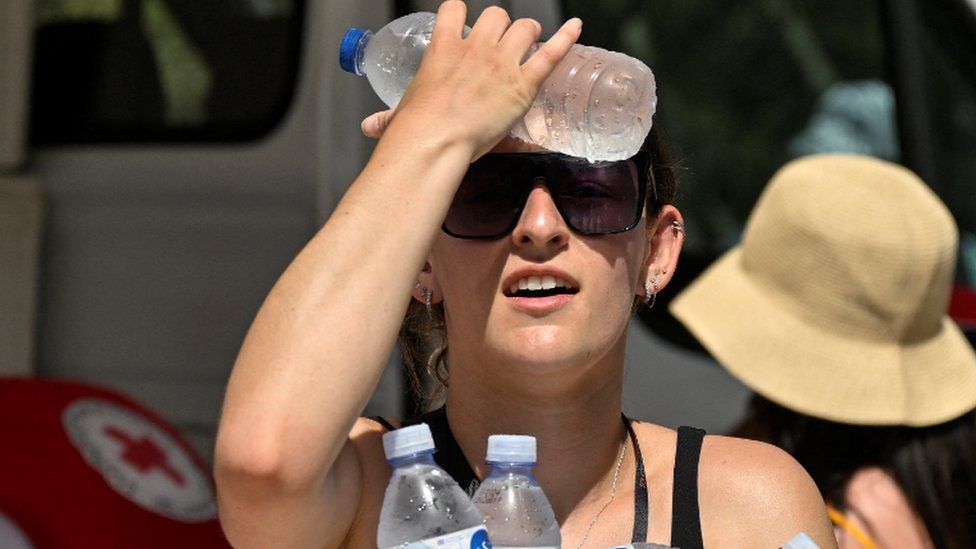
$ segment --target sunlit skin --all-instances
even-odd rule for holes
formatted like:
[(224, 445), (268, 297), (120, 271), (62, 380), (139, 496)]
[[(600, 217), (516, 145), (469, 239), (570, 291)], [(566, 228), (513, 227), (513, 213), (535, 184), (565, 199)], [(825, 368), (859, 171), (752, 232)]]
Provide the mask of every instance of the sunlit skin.
[[(505, 381), (538, 378), (546, 381), (541, 387), (533, 382), (531, 390), (536, 396), (550, 388), (578, 385), (586, 376), (605, 375), (596, 365), (622, 359), (624, 335), (636, 292), (642, 293), (649, 247), (646, 221), (626, 233), (598, 236), (579, 236), (568, 228), (545, 189), (541, 184), (531, 192), (515, 231), (503, 238), (489, 241), (457, 239), (442, 233), (435, 241), (429, 260), (430, 271), (421, 275), (421, 282), (434, 289), (437, 300), (444, 300), (452, 373), (464, 371)], [(516, 298), (505, 296), (509, 285), (504, 282), (528, 273), (564, 273), (578, 289), (577, 294), (542, 298)], [(548, 152), (541, 148), (507, 138), (492, 152)], [(518, 301), (564, 301), (560, 306), (533, 310)], [(523, 380), (506, 390), (525, 390)], [(678, 215), (670, 207), (667, 215)]]

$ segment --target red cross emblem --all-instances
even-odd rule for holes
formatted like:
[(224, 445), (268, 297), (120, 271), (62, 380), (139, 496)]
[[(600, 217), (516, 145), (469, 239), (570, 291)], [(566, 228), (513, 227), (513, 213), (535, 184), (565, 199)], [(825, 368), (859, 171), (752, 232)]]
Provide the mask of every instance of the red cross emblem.
[(159, 469), (175, 484), (182, 487), (186, 482), (183, 476), (170, 463), (165, 453), (148, 437), (135, 438), (116, 427), (108, 426), (102, 431), (108, 436), (122, 443), (124, 447), (121, 457), (123, 461), (144, 475), (154, 469)]

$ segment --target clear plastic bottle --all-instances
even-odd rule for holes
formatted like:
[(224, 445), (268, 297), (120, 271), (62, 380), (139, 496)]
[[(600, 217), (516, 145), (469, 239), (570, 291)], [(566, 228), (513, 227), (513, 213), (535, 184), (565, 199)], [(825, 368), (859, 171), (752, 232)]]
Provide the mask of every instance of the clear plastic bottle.
[[(595, 161), (627, 159), (636, 153), (650, 130), (657, 103), (655, 76), (643, 62), (620, 53), (576, 44), (544, 83), (524, 119), (511, 129), (513, 136), (551, 150)], [(366, 76), (379, 97), (390, 107), (395, 107), (419, 68), (425, 48), (429, 45), (435, 13), (419, 12), (394, 20), (375, 34), (363, 29), (350, 29), (344, 37), (340, 51), (340, 65), (349, 72)]]
[(515, 435), (491, 435), (488, 442), (487, 460), (492, 469), (473, 497), (474, 502), (485, 517), (489, 536), (497, 549), (510, 548), (559, 548), (561, 544), (561, 534), (551, 506), (542, 489), (531, 472), (536, 460), (536, 442), (534, 437)]
[(385, 494), (377, 534), (377, 546), (381, 549), (404, 547), (412, 549), (490, 549), (491, 547), (482, 515), (457, 483), (433, 461), (434, 444), (429, 427), (422, 423), (388, 432), (383, 437), (384, 450), (388, 461), (394, 469)]

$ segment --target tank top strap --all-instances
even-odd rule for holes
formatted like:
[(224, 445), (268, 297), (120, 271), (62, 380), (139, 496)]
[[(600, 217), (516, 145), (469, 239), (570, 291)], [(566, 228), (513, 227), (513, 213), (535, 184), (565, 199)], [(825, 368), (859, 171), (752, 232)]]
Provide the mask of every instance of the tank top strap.
[(636, 464), (634, 485), (634, 521), (632, 535), (632, 543), (643, 543), (647, 541), (648, 518), (649, 509), (648, 500), (648, 490), (641, 449), (635, 431), (632, 426), (632, 420), (622, 415), (624, 423), (627, 429), (634, 451)]
[(701, 449), (705, 430), (682, 426), (678, 428), (673, 483), (671, 545), (685, 549), (698, 549), (703, 548), (698, 495), (698, 474)]
[(434, 455), (435, 462), (451, 476), (471, 497), (480, 485), (480, 481), (475, 474), (451, 431), (446, 414), (446, 407), (442, 407), (406, 421), (402, 425), (407, 426), (426, 423), (430, 428), (437, 450)]
[(367, 418), (379, 424), (383, 427), (388, 431), (392, 431), (396, 429), (395, 427), (382, 416), (370, 416)]

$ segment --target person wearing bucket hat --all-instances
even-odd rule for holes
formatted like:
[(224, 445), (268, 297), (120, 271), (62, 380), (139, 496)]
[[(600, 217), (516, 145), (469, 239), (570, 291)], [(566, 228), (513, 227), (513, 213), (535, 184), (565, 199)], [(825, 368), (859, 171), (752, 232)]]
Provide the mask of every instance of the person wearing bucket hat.
[(853, 155), (818, 155), (791, 161), (773, 177), (751, 214), (741, 244), (728, 252), (671, 302), (671, 311), (724, 367), (756, 393), (747, 419), (736, 434), (777, 444), (791, 453), (811, 474), (829, 503), (841, 546), (976, 547), (976, 353), (946, 313), (956, 262), (958, 234), (952, 215), (930, 189), (909, 170), (881, 160)]

